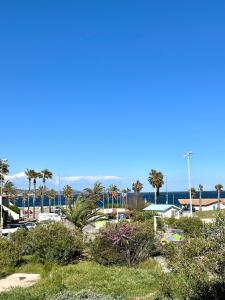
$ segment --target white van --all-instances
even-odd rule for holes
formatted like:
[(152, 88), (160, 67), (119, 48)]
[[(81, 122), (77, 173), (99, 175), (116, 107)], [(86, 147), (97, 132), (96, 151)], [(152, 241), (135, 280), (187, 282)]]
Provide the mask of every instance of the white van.
[(49, 221), (59, 222), (61, 221), (61, 217), (58, 214), (54, 213), (40, 213), (38, 217), (38, 222), (42, 222)]

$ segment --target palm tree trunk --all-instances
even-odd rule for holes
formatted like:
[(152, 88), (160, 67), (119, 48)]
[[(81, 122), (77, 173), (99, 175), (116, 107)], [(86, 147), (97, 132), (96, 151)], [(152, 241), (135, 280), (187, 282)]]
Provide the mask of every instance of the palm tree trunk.
[(155, 187), (155, 204), (157, 204), (157, 192)]
[(30, 218), (30, 204), (29, 197), (30, 195), (31, 183), (29, 179), (29, 185), (28, 198), (28, 204), (27, 202), (28, 208), (28, 221)]
[(220, 191), (218, 191), (218, 202), (217, 209), (220, 210)]
[(199, 211), (202, 211), (202, 192), (200, 190), (200, 200), (199, 207)]
[(43, 202), (44, 204), (44, 196), (45, 186), (45, 182), (43, 178), (42, 190), (41, 199), (41, 213), (45, 212), (44, 211)]
[(49, 196), (49, 213), (51, 213), (51, 198)]
[(137, 210), (138, 202), (138, 193), (136, 191), (136, 208)]
[(34, 185), (33, 200), (33, 217), (35, 220), (35, 212), (36, 198), (36, 180), (34, 181)]
[(157, 193), (156, 191), (157, 201), (157, 205), (159, 202), (159, 196), (160, 194), (158, 186), (157, 189)]

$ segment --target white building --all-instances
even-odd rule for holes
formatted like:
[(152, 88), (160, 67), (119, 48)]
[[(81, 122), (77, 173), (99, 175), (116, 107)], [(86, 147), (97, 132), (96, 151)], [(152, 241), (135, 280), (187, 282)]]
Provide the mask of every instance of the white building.
[[(192, 207), (196, 210), (198, 211), (200, 207), (200, 200), (202, 203), (202, 211), (217, 210), (218, 208), (218, 199), (205, 199), (205, 198), (201, 200), (199, 199), (192, 199)], [(179, 203), (184, 207), (190, 204), (190, 199), (178, 199)], [(220, 201), (220, 209), (225, 209), (225, 199), (223, 198), (221, 198)]]
[(154, 212), (158, 215), (162, 216), (163, 217), (168, 217), (177, 216), (179, 217), (180, 208), (174, 205), (164, 204), (150, 204), (148, 207), (144, 208), (144, 211), (150, 211)]

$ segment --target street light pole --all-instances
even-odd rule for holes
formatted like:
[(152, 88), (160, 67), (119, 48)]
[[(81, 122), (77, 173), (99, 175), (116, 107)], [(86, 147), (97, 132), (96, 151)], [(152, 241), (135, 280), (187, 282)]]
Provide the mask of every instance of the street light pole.
[(192, 154), (192, 152), (190, 151), (188, 152), (183, 156), (187, 157), (188, 170), (189, 186), (189, 190), (190, 206), (190, 215), (192, 218), (192, 201), (191, 186), (191, 178), (190, 163), (190, 157)]
[(165, 178), (166, 188), (166, 204), (168, 204), (168, 183), (167, 174), (164, 174)]

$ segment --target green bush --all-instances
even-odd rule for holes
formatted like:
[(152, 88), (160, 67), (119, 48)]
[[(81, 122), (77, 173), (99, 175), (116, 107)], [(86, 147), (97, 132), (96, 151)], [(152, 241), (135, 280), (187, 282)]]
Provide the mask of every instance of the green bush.
[(83, 290), (78, 292), (65, 291), (61, 292), (55, 296), (50, 300), (81, 300), (85, 299), (90, 300), (110, 300), (123, 299), (121, 298), (113, 298), (110, 296), (105, 295), (101, 294), (97, 294), (91, 291), (87, 290)]
[(80, 233), (75, 230), (71, 230), (67, 228), (61, 223), (50, 223), (35, 227), (35, 228), (30, 231), (27, 238), (29, 239), (29, 244), (31, 248), (31, 254), (33, 254), (37, 262), (46, 263), (54, 263), (67, 264), (73, 262), (81, 256), (83, 248), (82, 238)]
[(196, 217), (181, 217), (178, 219), (177, 219), (173, 217), (165, 220), (170, 227), (183, 230), (185, 235), (191, 237), (200, 236), (202, 232), (203, 228), (203, 223), (200, 218)]
[(93, 241), (91, 249), (92, 254), (94, 259), (98, 262), (106, 265), (115, 264), (122, 264), (130, 266), (134, 265), (156, 253), (156, 245), (154, 236), (152, 228), (148, 223), (143, 224), (139, 223), (130, 223), (124, 222), (116, 224), (108, 224), (105, 229), (104, 227), (100, 232), (99, 236)]
[(29, 254), (30, 253), (30, 249), (29, 238), (28, 239), (29, 232), (27, 230), (23, 229), (20, 229), (15, 232), (11, 234), (10, 235), (10, 240), (14, 242), (15, 246), (19, 251), (21, 255)]
[(18, 206), (14, 205), (9, 205), (8, 208), (18, 214), (20, 214), (20, 210)]
[(0, 238), (0, 277), (2, 277), (13, 271), (14, 269), (19, 263), (21, 259), (21, 256), (19, 250), (13, 241), (2, 238)]

